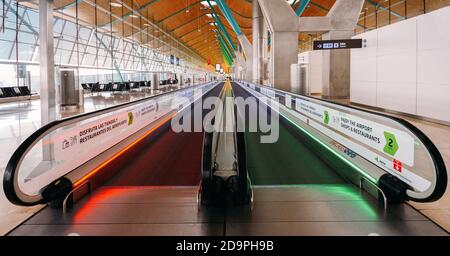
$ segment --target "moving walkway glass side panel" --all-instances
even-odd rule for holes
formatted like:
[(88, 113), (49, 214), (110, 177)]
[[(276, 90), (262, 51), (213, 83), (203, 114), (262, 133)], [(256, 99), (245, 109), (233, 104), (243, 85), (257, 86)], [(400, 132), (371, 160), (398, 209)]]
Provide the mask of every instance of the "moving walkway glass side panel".
[[(42, 127), (25, 140), (14, 153), (7, 165), (3, 182), (5, 193), (11, 202), (21, 205), (31, 205), (43, 202), (42, 191), (51, 183), (66, 175), (80, 166), (139, 131), (156, 123), (163, 122), (173, 116), (177, 111), (188, 106), (208, 91), (213, 89), (218, 83), (207, 83), (198, 86), (178, 90), (127, 103), (91, 113), (84, 114), (52, 122)], [(74, 185), (78, 180), (71, 180)]]
[(339, 154), (363, 173), (370, 181), (377, 183), (384, 174), (392, 175), (408, 186), (406, 192), (408, 199), (418, 201), (432, 201), (440, 198), (445, 191), (447, 182), (446, 168), (440, 153), (430, 139), (414, 126), (401, 119), (324, 100), (311, 97), (298, 95), (267, 87), (241, 81), (240, 85), (256, 97), (267, 98), (272, 107), (276, 107), (279, 113), (295, 125), (309, 133), (330, 149)]

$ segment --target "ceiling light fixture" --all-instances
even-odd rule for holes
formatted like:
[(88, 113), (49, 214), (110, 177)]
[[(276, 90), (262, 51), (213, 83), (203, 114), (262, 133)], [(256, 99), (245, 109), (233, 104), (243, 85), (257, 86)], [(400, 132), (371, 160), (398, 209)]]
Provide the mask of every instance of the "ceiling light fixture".
[(122, 7), (122, 4), (115, 2), (110, 2), (110, 5), (113, 7)]
[[(202, 0), (201, 4), (206, 7), (209, 7), (208, 1), (203, 1)], [(212, 6), (216, 6), (217, 4), (215, 1), (211, 0), (209, 1), (211, 5)]]

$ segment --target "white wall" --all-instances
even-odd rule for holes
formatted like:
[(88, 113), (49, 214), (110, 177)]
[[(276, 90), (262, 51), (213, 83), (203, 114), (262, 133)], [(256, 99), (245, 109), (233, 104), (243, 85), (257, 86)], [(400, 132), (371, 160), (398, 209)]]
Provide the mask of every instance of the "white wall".
[(323, 78), (322, 74), (323, 70), (322, 65), (323, 59), (322, 54), (323, 56), (323, 51), (311, 51), (310, 54), (310, 70), (309, 74), (310, 86), (310, 93), (313, 94), (321, 94), (322, 92), (322, 88)]
[(299, 54), (299, 64), (307, 64), (309, 67), (308, 79), (309, 87), (309, 92), (312, 94), (321, 94), (322, 92), (322, 56), (323, 52), (321, 51), (310, 51), (308, 52), (304, 52)]
[(351, 101), (354, 102), (417, 115), (450, 122), (450, 6), (436, 11), (355, 36), (354, 38), (362, 38), (367, 40), (367, 47), (362, 49), (351, 49)]

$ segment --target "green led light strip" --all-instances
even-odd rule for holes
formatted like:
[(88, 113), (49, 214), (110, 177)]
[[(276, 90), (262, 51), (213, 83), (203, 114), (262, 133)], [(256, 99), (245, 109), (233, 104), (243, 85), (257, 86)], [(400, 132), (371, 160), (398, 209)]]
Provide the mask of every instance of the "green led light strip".
[[(272, 107), (266, 104), (266, 105), (274, 111), (277, 112), (288, 121), (318, 143), (327, 149), (346, 163), (372, 182), (376, 184), (377, 184), (377, 180), (363, 171), (363, 170), (340, 154), (335, 151), (329, 146), (317, 138), (308, 131), (296, 123), (280, 112), (279, 111), (275, 111)], [(248, 90), (244, 85), (243, 87), (248, 91)]]

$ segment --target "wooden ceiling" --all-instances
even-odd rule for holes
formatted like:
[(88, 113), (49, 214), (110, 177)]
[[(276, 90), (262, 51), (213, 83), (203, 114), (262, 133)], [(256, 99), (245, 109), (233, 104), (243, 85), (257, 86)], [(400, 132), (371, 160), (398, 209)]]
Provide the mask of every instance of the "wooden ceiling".
[[(204, 63), (210, 61), (212, 65), (216, 63), (224, 63), (220, 49), (211, 24), (214, 20), (206, 16), (211, 10), (202, 5), (200, 0), (85, 0), (55, 0), (55, 9), (73, 16), (78, 15), (79, 20), (86, 23), (108, 31), (112, 30), (114, 34), (121, 37), (132, 38), (138, 42), (160, 50), (165, 53), (169, 53), (185, 58), (189, 55), (195, 57)], [(252, 5), (251, 0), (225, 0), (241, 29), (251, 42), (252, 39)], [(304, 12), (302, 16), (325, 16), (336, 0), (312, 0)], [(217, 6), (215, 6), (215, 11), (219, 14), (222, 21), (233, 41), (237, 44), (237, 39), (235, 34)], [(384, 0), (372, 0), (371, 2), (387, 5)], [(303, 40), (309, 35), (299, 35), (299, 40)], [(149, 25), (149, 21), (156, 24), (158, 28)], [(109, 15), (110, 11), (114, 15)], [(181, 46), (183, 43), (186, 47)]]
[[(213, 19), (205, 15), (212, 11), (201, 4), (202, 0), (55, 0), (54, 3), (57, 16), (73, 20), (77, 16), (80, 23), (101, 29), (105, 32), (112, 32), (116, 36), (128, 38), (157, 49), (166, 54), (174, 54), (182, 58), (194, 57), (204, 63), (209, 62), (213, 65), (217, 63), (225, 64), (220, 49), (212, 24)], [(252, 5), (251, 0), (225, 0), (232, 12), (241, 29), (250, 40), (252, 40)], [(215, 10), (219, 15), (222, 22), (235, 44), (237, 43), (237, 37), (217, 6), (214, 6)], [(308, 8), (304, 15), (322, 15), (327, 14), (316, 8)], [(333, 4), (335, 0), (314, 0), (319, 4), (329, 7)], [(21, 4), (36, 8), (38, 0), (21, 2)], [(157, 27), (148, 25), (153, 22)]]

